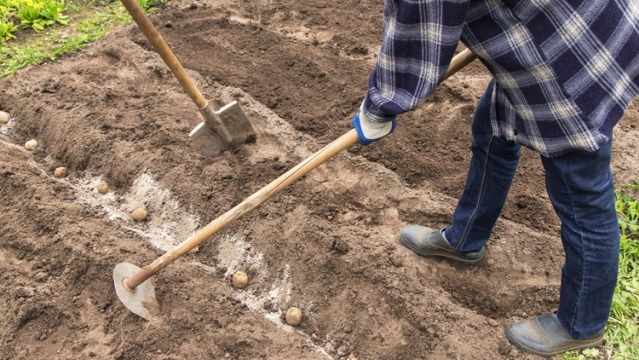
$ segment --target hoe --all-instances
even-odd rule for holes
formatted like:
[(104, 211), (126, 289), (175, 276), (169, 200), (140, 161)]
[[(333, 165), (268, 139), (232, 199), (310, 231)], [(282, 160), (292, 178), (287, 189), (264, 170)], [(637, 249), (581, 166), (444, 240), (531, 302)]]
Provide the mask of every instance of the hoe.
[[(159, 305), (155, 298), (154, 286), (149, 279), (161, 270), (208, 239), (226, 226), (261, 204), (306, 174), (342, 151), (357, 143), (358, 137), (356, 130), (352, 129), (325, 147), (309, 157), (213, 221), (193, 234), (187, 239), (142, 269), (130, 263), (120, 263), (114, 268), (113, 276), (116, 293), (123, 304), (132, 312), (149, 321), (158, 315)], [(454, 57), (444, 80), (475, 59), (474, 54), (467, 49)]]

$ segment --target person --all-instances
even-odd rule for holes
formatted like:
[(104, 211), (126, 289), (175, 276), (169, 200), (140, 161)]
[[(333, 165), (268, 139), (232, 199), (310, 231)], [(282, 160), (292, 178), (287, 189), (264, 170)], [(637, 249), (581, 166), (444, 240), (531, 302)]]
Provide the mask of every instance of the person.
[(539, 152), (544, 169), (547, 193), (561, 222), (560, 234), (565, 253), (557, 311), (509, 325), (505, 332), (509, 341), (523, 351), (544, 356), (600, 345), (609, 314), (617, 276), (620, 238), (610, 164), (613, 129), (639, 90), (639, 5), (636, 0), (604, 0), (600, 1), (552, 0), (517, 1), (513, 0), (385, 0), (382, 40), (376, 64), (369, 78), (367, 94), (352, 122), (361, 144), (370, 144), (393, 132), (398, 115), (416, 108), (431, 94), (444, 75), (460, 41), (476, 54), (493, 76), (476, 109), (472, 126), (472, 157), (465, 187), (454, 212), (451, 225), (441, 230), (419, 225), (408, 225), (400, 231), (400, 243), (420, 256), (439, 257), (469, 265), (477, 265), (485, 255), (485, 246), (502, 209), (517, 166), (521, 145)]

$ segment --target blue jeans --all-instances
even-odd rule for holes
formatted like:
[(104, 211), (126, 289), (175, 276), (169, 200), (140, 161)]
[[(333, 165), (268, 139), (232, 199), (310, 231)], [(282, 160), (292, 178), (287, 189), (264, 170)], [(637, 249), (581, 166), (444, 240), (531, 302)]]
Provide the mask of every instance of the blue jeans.
[[(549, 158), (541, 156), (545, 171), (546, 189), (553, 206), (561, 222), (561, 238), (565, 254), (565, 261), (562, 271), (560, 298), (557, 317), (574, 338), (580, 339), (596, 335), (604, 328), (608, 318), (617, 278), (620, 234), (615, 206), (612, 172), (610, 168), (611, 140), (595, 152), (573, 151), (561, 156)], [(455, 211), (452, 224), (445, 232), (445, 238), (461, 253), (478, 252), (486, 243), (501, 212), (516, 170), (520, 154), (520, 145), (493, 135), (490, 119), (490, 96), (494, 85), (491, 81), (477, 108), (473, 122), (472, 158), (465, 187)]]

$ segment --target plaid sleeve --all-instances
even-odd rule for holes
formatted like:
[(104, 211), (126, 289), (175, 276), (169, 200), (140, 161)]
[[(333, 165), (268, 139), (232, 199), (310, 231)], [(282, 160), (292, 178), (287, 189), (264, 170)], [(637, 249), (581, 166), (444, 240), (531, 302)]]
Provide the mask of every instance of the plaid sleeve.
[(412, 110), (433, 92), (438, 83), (444, 76), (457, 46), (470, 0), (385, 0), (383, 38), (376, 65), (369, 78), (368, 92), (363, 105), (364, 114), (374, 121), (381, 122), (391, 121), (399, 114)]

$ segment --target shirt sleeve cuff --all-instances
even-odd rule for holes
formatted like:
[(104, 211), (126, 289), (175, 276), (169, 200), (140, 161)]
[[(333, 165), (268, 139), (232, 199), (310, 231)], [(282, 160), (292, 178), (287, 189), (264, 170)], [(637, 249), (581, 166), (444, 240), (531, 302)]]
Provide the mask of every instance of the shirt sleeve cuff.
[(360, 110), (370, 121), (378, 123), (386, 123), (395, 120), (396, 116), (387, 115), (380, 111), (378, 107), (371, 101), (369, 96), (367, 95), (362, 104)]

